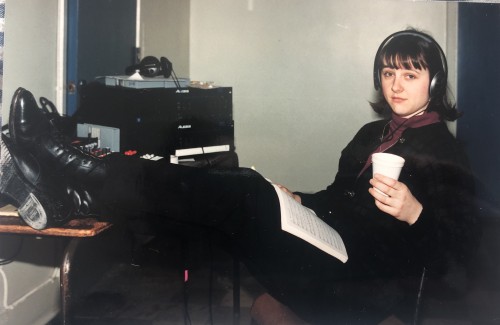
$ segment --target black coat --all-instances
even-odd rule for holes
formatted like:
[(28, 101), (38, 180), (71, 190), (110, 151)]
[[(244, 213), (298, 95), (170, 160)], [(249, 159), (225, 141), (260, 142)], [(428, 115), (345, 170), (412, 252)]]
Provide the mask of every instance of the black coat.
[(359, 174), (371, 153), (377, 149), (380, 144), (380, 137), (387, 122), (383, 120), (365, 124), (342, 152), (336, 177), (333, 183), (324, 190), (313, 194), (300, 193), (303, 204), (315, 210), (317, 214), (339, 231), (345, 242), (349, 256), (350, 270), (363, 276), (370, 272), (377, 276), (395, 276), (421, 272), (423, 265), (432, 273), (441, 275), (448, 271), (451, 266), (464, 263), (474, 243), (476, 226), (474, 202), (474, 183), (465, 154), (460, 145), (442, 122), (404, 131), (399, 141), (386, 151), (403, 157), (405, 161), (399, 180), (408, 186), (411, 192), (423, 206), (423, 211), (416, 223), (411, 226), (381, 211), (375, 206), (373, 197), (368, 193), (369, 180), (372, 176), (372, 169), (368, 168), (358, 179)]

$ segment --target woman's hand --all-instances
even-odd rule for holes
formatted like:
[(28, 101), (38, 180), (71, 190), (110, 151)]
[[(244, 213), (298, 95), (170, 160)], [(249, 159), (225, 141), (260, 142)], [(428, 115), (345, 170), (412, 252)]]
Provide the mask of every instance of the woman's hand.
[(374, 197), (376, 206), (382, 211), (398, 219), (398, 220), (406, 222), (410, 225), (414, 224), (418, 219), (423, 209), (421, 204), (412, 194), (405, 184), (393, 179), (380, 174), (375, 174), (370, 183), (373, 187), (369, 189), (369, 193)]
[(301, 198), (300, 196), (295, 194), (287, 188), (280, 184), (274, 184), (277, 186), (282, 190), (289, 195), (296, 201), (301, 204)]

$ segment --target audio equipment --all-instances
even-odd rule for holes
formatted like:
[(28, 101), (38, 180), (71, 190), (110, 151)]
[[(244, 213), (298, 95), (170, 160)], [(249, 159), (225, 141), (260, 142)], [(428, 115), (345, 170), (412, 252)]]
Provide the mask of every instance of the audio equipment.
[(232, 87), (218, 87), (210, 89), (189, 88), (147, 88), (139, 89), (107, 86), (97, 82), (93, 82), (82, 87), (80, 93), (80, 105), (74, 117), (78, 123), (84, 123), (120, 129), (119, 139), (120, 151), (133, 150), (163, 156), (174, 155), (176, 150), (181, 149), (225, 145), (229, 145), (231, 151), (234, 151), (234, 124), (232, 112)]
[(440, 45), (430, 36), (424, 33), (410, 30), (396, 32), (390, 35), (382, 42), (378, 49), (375, 57), (373, 74), (374, 80), (374, 86), (377, 91), (381, 88), (380, 74), (382, 67), (378, 64), (379, 57), (383, 50), (393, 41), (401, 37), (410, 36), (417, 37), (435, 47), (439, 54), (440, 58), (440, 68), (434, 75), (430, 76), (429, 95), (432, 98), (442, 94), (446, 91), (448, 70), (446, 57)]
[(153, 56), (146, 56), (141, 60), (139, 64), (133, 65), (126, 68), (125, 73), (130, 76), (138, 70), (141, 75), (147, 77), (155, 77), (161, 75), (166, 78), (170, 77), (173, 71), (172, 64), (166, 57), (162, 57), (159, 59)]

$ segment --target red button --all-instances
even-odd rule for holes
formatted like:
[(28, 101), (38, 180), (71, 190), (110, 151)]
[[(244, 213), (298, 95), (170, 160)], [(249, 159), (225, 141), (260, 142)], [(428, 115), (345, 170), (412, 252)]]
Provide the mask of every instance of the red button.
[(135, 150), (128, 150), (124, 152), (125, 155), (130, 156), (137, 154), (137, 151)]

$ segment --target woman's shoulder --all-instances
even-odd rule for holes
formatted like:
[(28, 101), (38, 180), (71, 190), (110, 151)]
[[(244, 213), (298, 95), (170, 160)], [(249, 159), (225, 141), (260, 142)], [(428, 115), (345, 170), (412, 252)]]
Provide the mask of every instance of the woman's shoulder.
[(357, 135), (361, 135), (375, 132), (380, 133), (383, 129), (386, 125), (387, 126), (390, 121), (389, 119), (379, 119), (381, 120), (372, 121), (365, 124), (358, 130)]
[(381, 119), (373, 121), (372, 121), (365, 124), (361, 127), (361, 129), (365, 129), (378, 128), (382, 126), (382, 127), (386, 125), (390, 122), (390, 119)]
[(408, 137), (412, 137), (420, 140), (426, 142), (432, 142), (438, 144), (443, 144), (456, 143), (456, 139), (454, 135), (450, 132), (445, 122), (440, 122), (431, 124), (417, 128), (410, 128), (406, 130), (403, 134)]
[(408, 129), (403, 135), (406, 141), (406, 144), (413, 148), (422, 155), (426, 153), (435, 156), (443, 158), (449, 158), (455, 160), (459, 158), (462, 159), (465, 155), (464, 147), (448, 129), (445, 122), (437, 123), (413, 129)]

